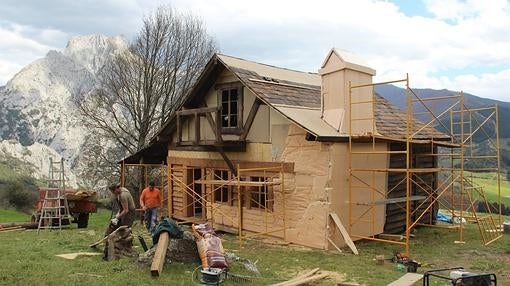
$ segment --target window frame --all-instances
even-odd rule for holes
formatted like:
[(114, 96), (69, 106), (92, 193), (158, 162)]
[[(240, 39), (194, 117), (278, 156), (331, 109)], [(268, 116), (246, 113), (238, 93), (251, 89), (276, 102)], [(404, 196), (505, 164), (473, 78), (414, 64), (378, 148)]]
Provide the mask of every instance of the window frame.
[[(221, 122), (219, 122), (222, 134), (241, 134), (243, 131), (243, 110), (244, 88), (242, 84), (238, 83), (229, 83), (227, 84), (221, 84), (216, 86), (217, 92), (217, 101), (218, 107), (221, 107), (220, 114)], [(224, 113), (223, 104), (223, 94), (225, 90), (229, 92), (228, 96), (231, 97), (232, 90), (236, 90), (237, 94), (237, 118), (235, 126), (223, 126)], [(228, 114), (225, 115), (231, 117), (231, 103), (232, 101), (229, 97), (228, 104)]]
[[(273, 213), (273, 207), (274, 201), (273, 203), (274, 193), (273, 186), (265, 184), (261, 186), (250, 187), (249, 196), (247, 206), (249, 209), (260, 210), (266, 210)], [(261, 176), (250, 176), (250, 181), (261, 182), (265, 182), (272, 178)], [(264, 203), (260, 203), (262, 198), (264, 198)]]
[[(226, 185), (222, 185), (224, 186), (213, 186), (214, 190), (214, 203), (232, 205), (233, 195), (233, 190), (232, 186)], [(219, 169), (214, 169), (213, 172), (214, 179), (223, 180), (230, 180), (231, 178), (231, 172), (227, 170)], [(224, 178), (225, 173), (226, 174), (226, 178)], [(220, 174), (217, 173), (219, 172)]]

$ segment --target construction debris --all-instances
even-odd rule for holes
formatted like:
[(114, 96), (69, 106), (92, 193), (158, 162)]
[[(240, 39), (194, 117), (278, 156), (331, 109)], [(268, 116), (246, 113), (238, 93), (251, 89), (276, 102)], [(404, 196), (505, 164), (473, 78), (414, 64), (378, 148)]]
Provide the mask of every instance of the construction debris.
[[(182, 239), (173, 238), (171, 237), (167, 248), (165, 262), (170, 264), (172, 261), (181, 263), (192, 264), (199, 263), (200, 261), (194, 235), (187, 231), (184, 231)], [(152, 263), (156, 250), (154, 246), (147, 251), (139, 255), (137, 261), (138, 265), (142, 267), (149, 267)]]
[(407, 273), (395, 281), (394, 281), (387, 285), (390, 286), (411, 286), (415, 284), (417, 282), (423, 279), (423, 274), (411, 273)]
[(275, 284), (271, 285), (274, 286), (294, 286), (301, 285), (317, 281), (324, 279), (330, 275), (329, 273), (318, 273), (320, 268), (316, 268), (302, 275), (300, 275), (290, 280)]
[(60, 257), (66, 259), (73, 260), (77, 258), (79, 256), (91, 256), (102, 255), (102, 253), (96, 252), (77, 252), (77, 253), (59, 254), (54, 256)]

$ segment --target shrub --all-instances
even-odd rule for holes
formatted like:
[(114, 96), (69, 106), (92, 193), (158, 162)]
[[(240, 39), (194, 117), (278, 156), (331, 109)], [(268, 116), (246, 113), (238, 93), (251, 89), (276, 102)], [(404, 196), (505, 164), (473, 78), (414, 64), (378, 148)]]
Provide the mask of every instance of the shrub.
[(35, 184), (33, 184), (31, 179), (27, 178), (20, 178), (11, 181), (3, 182), (0, 190), (1, 204), (5, 207), (12, 207), (18, 210), (24, 211), (28, 211), (33, 210), (36, 204), (38, 197), (36, 190)]

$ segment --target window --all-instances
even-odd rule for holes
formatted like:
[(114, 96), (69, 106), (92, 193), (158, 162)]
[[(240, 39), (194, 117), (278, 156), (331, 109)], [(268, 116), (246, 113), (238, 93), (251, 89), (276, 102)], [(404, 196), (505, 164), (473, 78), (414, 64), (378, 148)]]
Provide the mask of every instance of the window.
[[(250, 202), (249, 204), (250, 208), (267, 209), (272, 210), (272, 186), (266, 185), (251, 187), (250, 198)], [(264, 182), (267, 180), (263, 177), (251, 177), (252, 182)]]
[(229, 87), (227, 88), (220, 89), (220, 94), (219, 98), (221, 107), (221, 127), (225, 129), (230, 129), (241, 128), (242, 124), (242, 87)]
[[(215, 202), (223, 203), (227, 203), (230, 201), (231, 191), (232, 190), (231, 186), (223, 185), (224, 186), (219, 185), (215, 186), (214, 199)], [(226, 170), (215, 170), (214, 173), (215, 180), (223, 180), (227, 181), (230, 179), (229, 172)]]

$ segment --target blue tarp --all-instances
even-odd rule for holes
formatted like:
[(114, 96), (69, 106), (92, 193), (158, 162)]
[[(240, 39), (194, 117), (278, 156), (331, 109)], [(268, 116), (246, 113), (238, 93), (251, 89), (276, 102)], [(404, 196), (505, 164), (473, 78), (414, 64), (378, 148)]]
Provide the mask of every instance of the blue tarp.
[(451, 216), (445, 214), (440, 212), (438, 212), (437, 216), (437, 220), (440, 221), (446, 222), (448, 223), (452, 223), (452, 219)]

